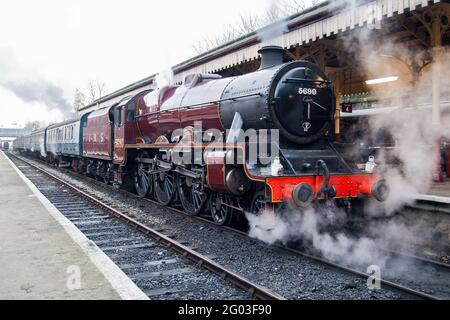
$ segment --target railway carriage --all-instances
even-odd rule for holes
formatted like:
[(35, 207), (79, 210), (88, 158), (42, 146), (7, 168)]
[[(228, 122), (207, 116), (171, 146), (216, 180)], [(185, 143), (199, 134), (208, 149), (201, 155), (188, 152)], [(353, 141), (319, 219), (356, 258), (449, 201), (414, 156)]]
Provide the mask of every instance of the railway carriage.
[(46, 130), (44, 129), (40, 129), (30, 134), (30, 138), (28, 142), (27, 149), (33, 154), (39, 157), (45, 157), (45, 153), (46, 151), (45, 146), (45, 142)]
[(13, 149), (14, 151), (18, 151), (19, 153), (23, 153), (24, 151), (24, 137), (22, 136), (15, 138), (13, 145)]
[(14, 140), (13, 149), (18, 151), (21, 153), (29, 154), (30, 155), (40, 157), (45, 157), (45, 128), (34, 131), (30, 134), (19, 137)]
[(113, 107), (108, 107), (93, 112), (88, 115), (86, 125), (82, 130), (83, 142), (83, 157), (93, 159), (98, 159), (107, 161), (111, 161), (113, 156), (112, 149), (113, 141), (114, 143), (112, 132), (113, 134)]
[(23, 137), (23, 149), (25, 153), (31, 153), (31, 134), (34, 134), (32, 133), (29, 135), (27, 135)]
[(46, 130), (46, 152), (51, 162), (58, 163), (65, 160), (69, 160), (74, 157), (80, 157), (82, 148), (81, 142), (80, 127), (81, 121), (78, 119), (48, 126)]

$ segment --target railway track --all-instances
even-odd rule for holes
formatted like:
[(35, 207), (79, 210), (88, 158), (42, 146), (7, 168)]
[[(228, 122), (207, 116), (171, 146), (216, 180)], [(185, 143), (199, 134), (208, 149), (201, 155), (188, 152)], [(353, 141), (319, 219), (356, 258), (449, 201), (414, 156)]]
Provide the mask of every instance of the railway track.
[[(369, 276), (363, 271), (333, 262), (308, 252), (299, 250), (295, 248), (275, 245), (278, 249), (287, 251), (294, 254), (302, 256), (333, 268), (338, 269), (365, 279)], [(426, 293), (419, 289), (414, 288), (414, 285), (409, 286), (385, 279), (381, 279), (381, 284), (395, 291), (406, 293), (410, 298), (429, 299), (433, 299), (448, 298), (448, 296), (438, 296)], [(450, 266), (445, 264), (413, 256), (406, 255), (398, 252), (390, 251), (386, 251), (389, 255), (418, 261), (422, 264), (426, 265), (430, 267), (442, 270), (449, 275)], [(117, 190), (91, 178), (89, 178), (92, 182), (119, 192), (136, 199), (150, 203), (155, 206), (162, 207), (159, 203), (147, 198), (143, 199), (128, 191), (124, 190)], [(209, 224), (213, 224), (212, 220), (199, 216), (189, 216), (181, 210), (174, 208), (163, 207), (166, 209), (183, 215), (190, 219), (200, 220)], [(146, 226), (120, 213), (119, 215), (112, 214), (121, 219), (127, 222), (129, 218), (132, 221), (130, 225), (141, 231), (146, 232)], [(67, 182), (58, 178), (40, 166), (38, 166), (25, 159), (21, 158), (21, 160), (34, 167), (45, 174), (57, 179), (61, 182), (70, 186)], [(246, 233), (240, 230), (230, 227), (222, 227), (229, 231), (237, 233), (247, 237)], [(254, 294), (256, 291), (248, 285), (238, 286), (249, 292)], [(71, 175), (79, 177), (83, 175), (64, 169), (65, 172)], [(156, 239), (160, 239), (161, 234), (157, 232)], [(197, 263), (201, 260), (191, 259)], [(47, 166), (49, 165), (43, 162), (43, 165)], [(267, 297), (270, 299), (274, 299), (274, 297)], [(92, 201), (96, 201), (94, 198)], [(279, 295), (277, 298), (281, 298)], [(162, 242), (165, 243), (164, 239)], [(254, 296), (258, 298), (255, 294)]]
[[(161, 230), (156, 230), (140, 223), (123, 212), (117, 210), (108, 204), (95, 198), (40, 167), (33, 164), (25, 159), (13, 156), (13, 161), (20, 170), (32, 181), (48, 200), (82, 232), (117, 264), (150, 298), (203, 299), (241, 299), (284, 300), (282, 296), (272, 292), (229, 270), (214, 261), (212, 257), (207, 257), (164, 234)], [(43, 174), (37, 176), (36, 171)]]
[[(396, 279), (389, 280), (385, 278), (380, 278), (380, 284), (406, 293), (419, 298), (429, 300), (434, 300), (449, 299), (450, 295), (450, 291), (443, 295), (435, 295), (424, 292), (425, 289), (430, 292), (435, 290), (429, 288), (419, 287), (413, 282), (408, 281), (408, 285), (402, 284), (397, 277)], [(386, 253), (391, 256), (390, 261), (405, 261), (405, 259), (411, 260), (415, 264), (417, 262), (429, 268), (436, 270), (440, 270), (439, 272), (447, 276), (437, 278), (436, 280), (449, 281), (450, 269), (449, 265), (418, 257), (388, 250), (386, 250)], [(354, 267), (347, 266), (343, 264), (337, 263), (310, 253), (293, 248), (287, 247), (281, 247), (283, 248), (297, 254), (319, 261), (332, 267), (338, 268), (363, 277), (367, 277), (367, 274), (363, 270), (359, 270)]]

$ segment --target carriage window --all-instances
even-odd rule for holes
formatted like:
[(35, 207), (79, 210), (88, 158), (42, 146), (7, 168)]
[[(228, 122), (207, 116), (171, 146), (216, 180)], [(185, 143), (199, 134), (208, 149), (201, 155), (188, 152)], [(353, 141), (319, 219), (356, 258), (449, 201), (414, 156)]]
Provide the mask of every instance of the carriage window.
[(134, 119), (134, 112), (132, 110), (128, 110), (127, 115), (127, 120), (129, 121), (133, 121)]
[(121, 116), (121, 122), (120, 124), (121, 126), (124, 125), (126, 117), (126, 112), (125, 114), (126, 110), (124, 105), (123, 107), (120, 108)]
[(116, 127), (117, 125), (117, 127), (121, 125), (121, 112), (120, 108), (115, 108), (114, 113), (114, 121)]

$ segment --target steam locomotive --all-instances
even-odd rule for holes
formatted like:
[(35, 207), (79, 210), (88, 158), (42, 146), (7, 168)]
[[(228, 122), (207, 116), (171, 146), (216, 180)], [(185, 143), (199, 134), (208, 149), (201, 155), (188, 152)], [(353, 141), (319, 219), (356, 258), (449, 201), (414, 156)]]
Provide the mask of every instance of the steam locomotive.
[[(332, 129), (335, 111), (335, 97), (332, 83), (323, 71), (309, 61), (283, 62), (284, 49), (273, 46), (261, 48), (261, 67), (255, 72), (235, 77), (223, 78), (218, 75), (195, 74), (186, 77), (182, 85), (172, 85), (151, 91), (144, 91), (110, 106), (84, 115), (79, 119), (54, 125), (15, 142), (15, 148), (21, 151), (41, 155), (51, 162), (95, 177), (119, 187), (131, 181), (138, 196), (155, 198), (161, 204), (167, 206), (179, 203), (187, 213), (193, 215), (207, 211), (218, 225), (228, 224), (233, 215), (246, 212), (257, 214), (264, 212), (276, 213), (289, 205), (302, 209), (324, 201), (334, 201), (337, 205), (350, 207), (355, 200), (372, 197), (383, 202), (389, 193), (384, 179), (372, 171), (371, 163), (358, 163), (339, 152), (333, 142)], [(26, 142), (32, 135), (34, 144)]]

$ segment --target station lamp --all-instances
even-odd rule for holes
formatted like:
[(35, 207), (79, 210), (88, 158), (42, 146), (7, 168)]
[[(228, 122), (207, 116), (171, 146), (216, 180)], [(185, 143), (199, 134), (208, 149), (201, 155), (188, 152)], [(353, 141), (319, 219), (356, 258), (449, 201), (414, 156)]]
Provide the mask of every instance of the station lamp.
[(389, 76), (387, 77), (378, 78), (374, 79), (366, 80), (365, 82), (367, 85), (378, 84), (390, 82), (397, 81), (399, 77), (397, 76)]

